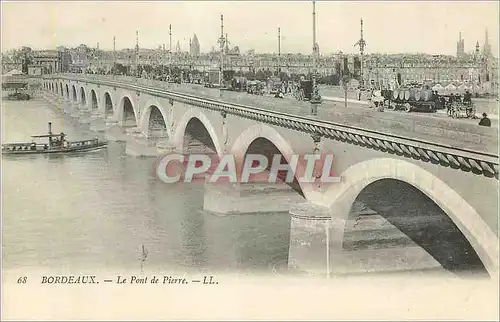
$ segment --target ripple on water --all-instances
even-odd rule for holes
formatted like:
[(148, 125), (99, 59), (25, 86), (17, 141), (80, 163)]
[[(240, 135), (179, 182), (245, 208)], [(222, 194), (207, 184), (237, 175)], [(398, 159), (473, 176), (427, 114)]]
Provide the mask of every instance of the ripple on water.
[[(149, 252), (145, 267), (151, 269), (239, 272), (253, 270), (270, 271), (270, 267), (276, 259), (286, 259), (288, 251), (288, 237), (289, 217), (282, 214), (266, 215), (266, 220), (257, 216), (242, 216), (220, 217), (203, 214), (203, 185), (166, 185), (152, 176), (156, 160), (129, 157), (124, 154), (124, 143), (111, 142), (107, 150), (82, 155), (3, 157), (3, 242), (4, 268), (37, 267), (41, 266), (77, 272), (90, 268), (138, 269), (142, 243)], [(47, 133), (47, 123), (52, 122), (53, 132), (66, 132), (71, 140), (99, 136), (60, 111), (52, 108), (45, 101), (33, 101), (24, 102), (11, 101), (2, 102), (3, 142), (25, 142), (33, 133)]]

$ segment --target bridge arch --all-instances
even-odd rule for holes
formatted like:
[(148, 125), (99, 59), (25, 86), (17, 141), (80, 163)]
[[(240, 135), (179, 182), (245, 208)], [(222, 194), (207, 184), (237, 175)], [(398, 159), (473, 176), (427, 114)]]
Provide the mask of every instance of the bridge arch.
[(62, 82), (60, 82), (58, 88), (59, 86), (59, 94), (62, 96), (60, 97), (64, 97), (64, 93), (63, 86)]
[[(378, 158), (357, 163), (345, 170), (341, 175), (341, 182), (329, 187), (322, 197), (321, 203), (325, 206), (329, 207), (336, 216), (341, 216), (346, 220), (353, 203), (364, 189), (383, 180), (394, 180), (408, 184), (418, 190), (439, 207), (460, 231), (474, 249), (482, 263), (491, 276), (495, 276), (498, 272), (498, 255), (499, 249), (498, 238), (472, 206), (450, 187), (434, 175), (418, 166), (407, 161), (389, 158)], [(314, 201), (320, 203), (318, 199)]]
[(65, 85), (66, 92), (66, 96), (69, 100), (70, 96), (70, 93), (68, 84)]
[(93, 88), (90, 92), (90, 108), (93, 110), (98, 110), (99, 108), (99, 102), (98, 97), (94, 89)]
[(87, 105), (87, 99), (85, 90), (83, 86), (80, 89), (80, 102), (83, 108), (85, 108)]
[(200, 122), (204, 127), (208, 133), (214, 145), (215, 151), (219, 157), (223, 157), (222, 156), (223, 151), (221, 146), (220, 141), (214, 126), (212, 124), (208, 118), (202, 111), (192, 108), (183, 115), (177, 124), (174, 135), (173, 142), (175, 146), (179, 151), (183, 151), (184, 147), (184, 138), (188, 124), (194, 119)]
[(103, 98), (102, 101), (104, 105), (103, 107), (104, 117), (113, 116), (114, 114), (115, 106), (111, 95), (109, 92), (105, 91), (103, 94)]
[(77, 93), (75, 85), (73, 85), (72, 88), (72, 95), (73, 93), (72, 100), (75, 102), (79, 101), (78, 100)]
[(166, 133), (170, 138), (171, 134), (171, 129), (168, 118), (167, 112), (159, 102), (155, 99), (150, 99), (144, 106), (143, 112), (141, 114), (139, 126), (143, 133), (149, 135), (150, 129), (154, 128), (157, 130), (161, 130)]
[(136, 109), (135, 103), (133, 99), (128, 95), (124, 95), (120, 100), (120, 102), (118, 106), (118, 120), (122, 122), (123, 122), (124, 125), (129, 126), (136, 126), (138, 125)]
[[(231, 149), (231, 155), (233, 155), (238, 162), (243, 162), (245, 155), (251, 146), (259, 140), (265, 145), (265, 141), (273, 145), (279, 153), (283, 156), (288, 164), (295, 153), (290, 143), (280, 134), (273, 128), (265, 124), (256, 124), (247, 129), (242, 133), (239, 136), (235, 141)], [(305, 198), (308, 199), (313, 197), (314, 193), (311, 186), (305, 183), (301, 183), (297, 181), (294, 181), (293, 188), (295, 190)], [(268, 164), (271, 165), (271, 159)]]

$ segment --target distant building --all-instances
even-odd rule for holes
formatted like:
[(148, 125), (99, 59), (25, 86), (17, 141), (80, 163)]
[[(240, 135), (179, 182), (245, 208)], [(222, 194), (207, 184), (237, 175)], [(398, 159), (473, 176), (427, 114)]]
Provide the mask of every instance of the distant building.
[(29, 66), (28, 67), (28, 75), (33, 76), (40, 76), (44, 74), (44, 67), (41, 66), (31, 65)]
[(68, 48), (62, 46), (58, 46), (60, 47), (57, 47), (57, 52), (59, 53), (60, 59), (60, 72), (69, 72), (72, 59), (71, 54)]
[(51, 74), (63, 71), (61, 70), (62, 63), (62, 57), (61, 53), (53, 50), (47, 50), (45, 51), (34, 52), (33, 55), (31, 64), (28, 65), (28, 75), (30, 71), (36, 75), (37, 73), (46, 74)]
[(22, 71), (23, 64), (23, 60), (22, 60), (18, 50), (13, 50), (11, 51), (2, 53), (2, 75), (7, 73), (13, 70), (20, 71)]
[(199, 56), (200, 54), (200, 46), (199, 41), (196, 34), (194, 34), (193, 38), (192, 38), (189, 51), (191, 56)]

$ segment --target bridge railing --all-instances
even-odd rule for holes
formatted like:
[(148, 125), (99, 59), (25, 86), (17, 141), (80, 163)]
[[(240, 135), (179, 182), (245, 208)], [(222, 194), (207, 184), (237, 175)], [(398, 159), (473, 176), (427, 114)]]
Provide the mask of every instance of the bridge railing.
[(70, 75), (57, 75), (64, 79), (95, 82), (110, 86), (119, 86), (133, 90), (140, 90), (145, 93), (174, 100), (203, 108), (215, 110), (280, 126), (327, 138), (407, 157), (433, 163), (483, 175), (498, 178), (498, 155), (485, 152), (459, 148), (452, 146), (429, 141), (390, 134), (380, 131), (372, 130), (296, 115), (267, 110), (261, 108), (203, 98), (173, 91), (168, 83), (125, 76), (118, 77), (98, 75)]
[[(77, 77), (81, 80), (96, 81), (100, 81), (104, 80), (109, 81), (114, 81), (151, 87), (160, 88), (166, 90), (172, 91), (181, 90), (186, 93), (190, 93), (194, 95), (200, 95), (200, 89), (204, 88), (199, 85), (187, 83), (180, 84), (157, 80), (150, 79), (138, 78), (133, 76), (119, 75), (108, 75), (86, 74), (71, 74), (67, 73), (65, 74), (57, 74), (57, 76), (73, 77)], [(202, 91), (203, 96), (210, 97), (210, 98), (219, 99), (220, 95), (218, 91), (208, 89), (202, 90)]]

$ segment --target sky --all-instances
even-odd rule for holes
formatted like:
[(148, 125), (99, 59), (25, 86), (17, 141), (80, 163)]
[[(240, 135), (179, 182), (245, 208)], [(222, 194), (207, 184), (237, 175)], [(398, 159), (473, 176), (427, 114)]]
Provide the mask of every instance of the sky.
[[(230, 44), (239, 46), (243, 52), (253, 48), (257, 52), (278, 52), (278, 26), (281, 30), (281, 53), (302, 52), (307, 54), (312, 51), (312, 1), (230, 1), (216, 2), (201, 1), (158, 2), (106, 1), (85, 2), (81, 1), (48, 1), (30, 2), (26, 1), (2, 2), (2, 51), (26, 45), (36, 49), (49, 49), (61, 45), (71, 47), (83, 44), (96, 48), (98, 42), (101, 49), (113, 49), (113, 36), (116, 36), (116, 49), (135, 47), (136, 29), (139, 33), (139, 47), (155, 48), (163, 44), (169, 46), (168, 25), (172, 25), (172, 49), (179, 42), (182, 50), (188, 50), (190, 37), (197, 34), (202, 52), (209, 51), (220, 36), (220, 15), (224, 14), (224, 30), (228, 35)], [(367, 53), (377, 53), (421, 52), (437, 54), (455, 54), (459, 31), (465, 40), (465, 52), (473, 51), (477, 40), (483, 46), (486, 28), (494, 56), (498, 57), (499, 21), (499, 1), (467, 1), (451, 2), (439, 1), (427, 2), (413, 1), (409, 2), (327, 1), (317, 0), (316, 4), (317, 40), (322, 54), (340, 51), (347, 53), (359, 52), (354, 45), (360, 37), (360, 18), (364, 20), (364, 36)]]

